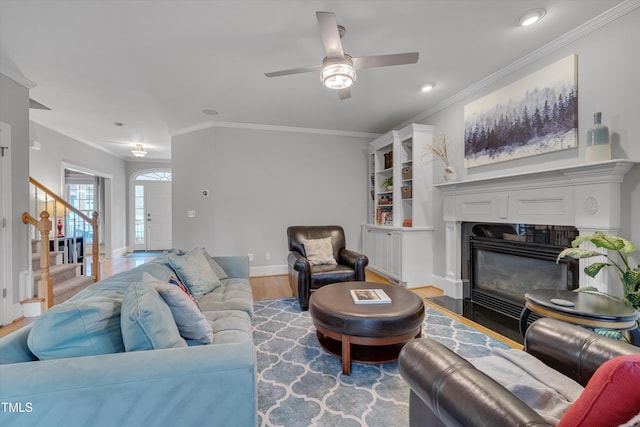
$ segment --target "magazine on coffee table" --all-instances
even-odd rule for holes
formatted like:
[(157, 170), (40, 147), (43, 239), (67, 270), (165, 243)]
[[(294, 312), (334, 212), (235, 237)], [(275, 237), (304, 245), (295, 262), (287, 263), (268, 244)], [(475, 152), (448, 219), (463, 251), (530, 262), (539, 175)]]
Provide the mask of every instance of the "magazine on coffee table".
[(350, 290), (351, 295), (353, 300), (355, 304), (382, 304), (391, 303), (392, 301), (386, 293), (381, 289), (358, 289), (354, 290)]

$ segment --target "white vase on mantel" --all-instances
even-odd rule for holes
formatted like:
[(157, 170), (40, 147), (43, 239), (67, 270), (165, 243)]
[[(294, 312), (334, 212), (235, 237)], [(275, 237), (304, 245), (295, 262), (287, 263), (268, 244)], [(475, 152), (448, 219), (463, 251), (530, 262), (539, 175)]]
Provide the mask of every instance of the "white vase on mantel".
[(452, 182), (456, 181), (457, 177), (457, 175), (454, 167), (449, 165), (446, 165), (444, 169), (444, 178), (445, 182)]
[(587, 143), (585, 157), (586, 163), (612, 160), (611, 159), (611, 151), (610, 136), (608, 127), (601, 124), (601, 112), (596, 112), (594, 115), (594, 126), (587, 131)]

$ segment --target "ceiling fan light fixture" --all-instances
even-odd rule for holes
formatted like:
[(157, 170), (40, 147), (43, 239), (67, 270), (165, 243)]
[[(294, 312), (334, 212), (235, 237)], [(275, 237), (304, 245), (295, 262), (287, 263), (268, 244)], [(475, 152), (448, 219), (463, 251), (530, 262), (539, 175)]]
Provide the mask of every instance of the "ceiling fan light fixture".
[(324, 66), (321, 71), (320, 78), (323, 85), (328, 88), (338, 90), (350, 87), (356, 81), (356, 73), (351, 58), (346, 54), (344, 59), (337, 58), (335, 59), (326, 58), (324, 61)]
[(147, 153), (144, 149), (142, 144), (136, 144), (136, 149), (132, 150), (131, 151), (131, 152), (135, 157), (140, 158), (145, 157)]

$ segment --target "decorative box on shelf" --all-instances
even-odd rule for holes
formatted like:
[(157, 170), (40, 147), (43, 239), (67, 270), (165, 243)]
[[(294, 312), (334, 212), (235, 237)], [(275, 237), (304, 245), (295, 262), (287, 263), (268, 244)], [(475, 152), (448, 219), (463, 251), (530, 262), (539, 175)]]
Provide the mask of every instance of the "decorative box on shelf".
[(411, 199), (412, 197), (412, 186), (402, 186), (401, 189), (402, 198), (405, 199)]
[(407, 166), (402, 169), (402, 179), (405, 180), (411, 180), (412, 178), (412, 168), (411, 166)]
[(389, 169), (393, 167), (393, 153), (394, 152), (390, 151), (384, 154), (384, 167), (385, 169)]

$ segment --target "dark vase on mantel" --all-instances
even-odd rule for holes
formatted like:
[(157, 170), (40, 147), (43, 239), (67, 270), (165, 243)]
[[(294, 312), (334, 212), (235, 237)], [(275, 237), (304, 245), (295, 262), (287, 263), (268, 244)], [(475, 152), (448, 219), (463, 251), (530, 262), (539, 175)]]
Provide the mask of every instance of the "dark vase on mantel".
[(611, 160), (611, 151), (609, 130), (608, 127), (601, 124), (601, 112), (596, 112), (594, 115), (594, 127), (587, 131), (587, 144), (585, 156), (586, 162), (594, 162)]

